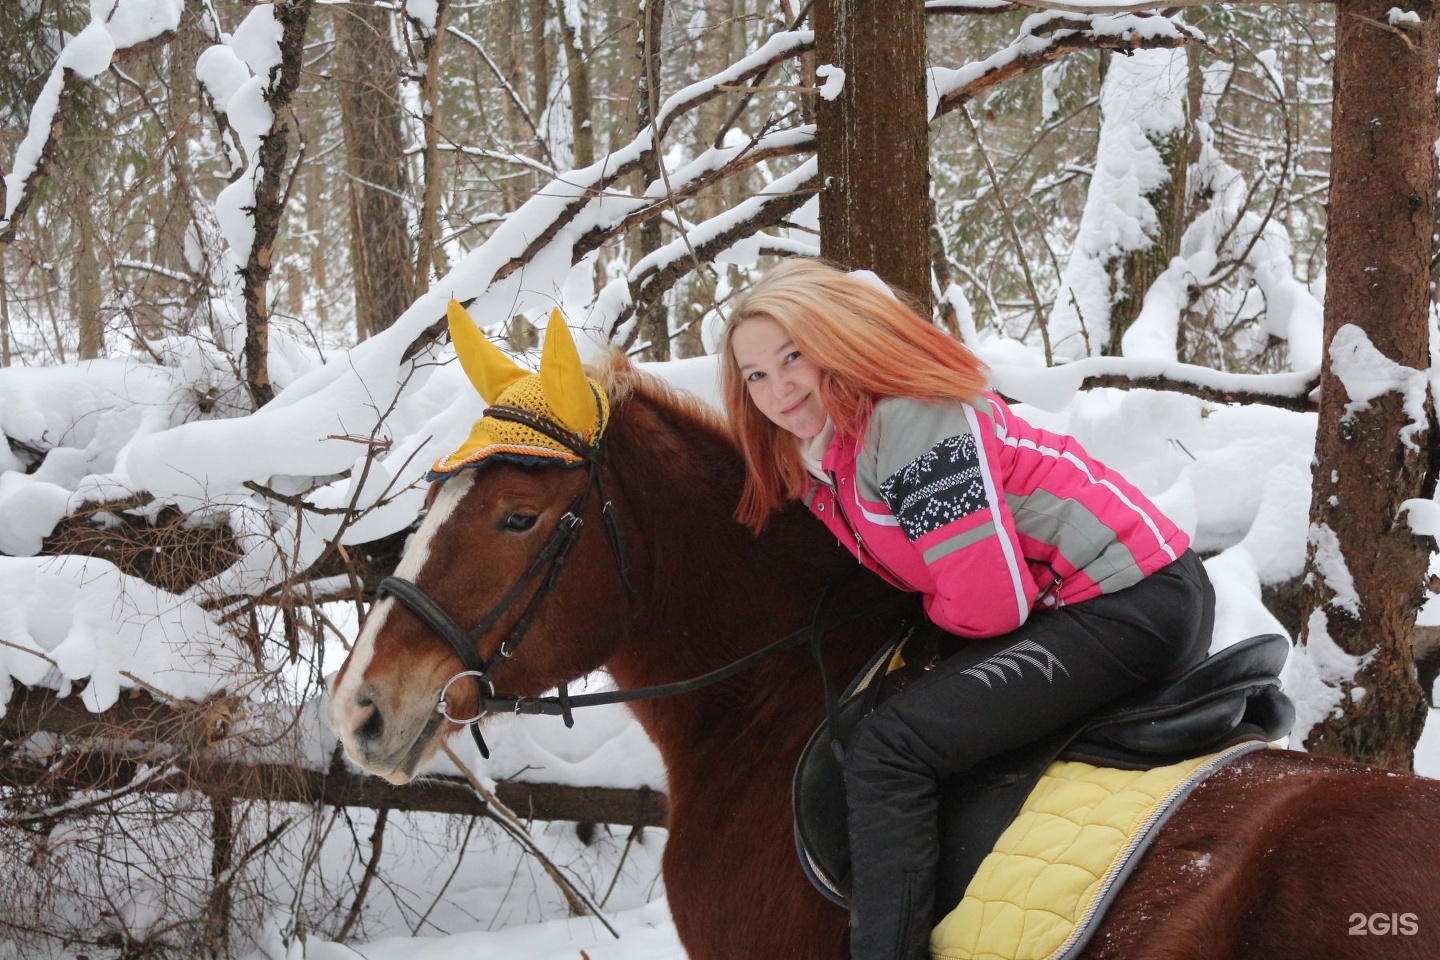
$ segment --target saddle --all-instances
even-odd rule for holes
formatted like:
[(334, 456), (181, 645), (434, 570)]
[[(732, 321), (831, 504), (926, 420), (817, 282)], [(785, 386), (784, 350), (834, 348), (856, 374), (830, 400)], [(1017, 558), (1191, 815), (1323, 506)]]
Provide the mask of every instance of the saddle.
[[(935, 899), (937, 923), (959, 902), (982, 861), (1015, 816), (1043, 772), (1055, 760), (1079, 760), (1096, 765), (1143, 771), (1211, 753), (1248, 741), (1270, 742), (1287, 735), (1295, 717), (1293, 704), (1281, 690), (1278, 674), (1290, 650), (1286, 637), (1270, 634), (1249, 638), (1208, 657), (1178, 677), (1145, 688), (1034, 744), (986, 761), (962, 775), (942, 781), (939, 829), (941, 851)], [(795, 835), (802, 866), (812, 883), (830, 900), (849, 908), (850, 870), (846, 800), (839, 752), (833, 748), (832, 721), (826, 721), (815, 731), (797, 763), (793, 784)], [(832, 720), (840, 744), (847, 742), (857, 722), (905, 677), (887, 678), (884, 671), (904, 639), (886, 645), (848, 687)]]

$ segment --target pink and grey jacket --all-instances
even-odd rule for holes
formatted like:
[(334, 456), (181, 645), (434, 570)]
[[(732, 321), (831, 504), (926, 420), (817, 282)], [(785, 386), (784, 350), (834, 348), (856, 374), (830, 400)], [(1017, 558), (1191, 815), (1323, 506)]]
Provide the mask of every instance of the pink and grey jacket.
[(1076, 439), (1037, 428), (1016, 416), (998, 396), (986, 393), (974, 403), (939, 404), (891, 397), (879, 401), (858, 442), (835, 433), (821, 463), (831, 483), (815, 483), (805, 496), (806, 504), (864, 564), (898, 587), (922, 593), (928, 618), (950, 633), (974, 638), (999, 636), (1023, 625), (1034, 606), (1057, 607), (1127, 588), (1176, 559), (1189, 546), (1189, 538), (1131, 484), (1087, 455)]

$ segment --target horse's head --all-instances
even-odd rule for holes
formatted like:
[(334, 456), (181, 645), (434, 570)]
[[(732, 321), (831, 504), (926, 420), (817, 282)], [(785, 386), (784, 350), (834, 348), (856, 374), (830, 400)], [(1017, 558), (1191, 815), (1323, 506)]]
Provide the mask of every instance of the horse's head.
[[(583, 372), (578, 353), (558, 311), (552, 315), (539, 374), (524, 370), (489, 343), (459, 305), (451, 302), (450, 328), (464, 370), (490, 405), (463, 448), (437, 462), (431, 474), (433, 503), (392, 579), (388, 579), (334, 683), (328, 715), (349, 756), (363, 767), (396, 783), (406, 782), (461, 721), (481, 713), (484, 695), (534, 696), (599, 667), (623, 639), (628, 625), (622, 551), (616, 529), (607, 530), (598, 456), (610, 409), (605, 395)], [(530, 636), (567, 636), (567, 643), (523, 643)]]

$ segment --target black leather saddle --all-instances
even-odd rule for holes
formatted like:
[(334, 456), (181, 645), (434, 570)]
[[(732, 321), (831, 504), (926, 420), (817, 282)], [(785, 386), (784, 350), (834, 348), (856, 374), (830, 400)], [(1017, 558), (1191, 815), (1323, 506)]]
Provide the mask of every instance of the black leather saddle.
[[(1175, 679), (1153, 685), (1111, 704), (1072, 727), (1020, 750), (988, 760), (962, 776), (941, 782), (940, 855), (935, 902), (938, 921), (958, 903), (974, 874), (1050, 762), (1071, 759), (1128, 769), (1150, 769), (1220, 750), (1245, 741), (1272, 741), (1287, 735), (1295, 718), (1294, 706), (1280, 688), (1278, 676), (1290, 649), (1286, 637), (1271, 634), (1249, 638), (1210, 656)], [(848, 907), (850, 868), (843, 773), (828, 722), (817, 728), (798, 761), (793, 784), (795, 832), (801, 863), (813, 884), (832, 901)], [(843, 693), (835, 723), (841, 744), (847, 742), (857, 722), (886, 696), (887, 679), (882, 673), (899, 643), (885, 647)]]

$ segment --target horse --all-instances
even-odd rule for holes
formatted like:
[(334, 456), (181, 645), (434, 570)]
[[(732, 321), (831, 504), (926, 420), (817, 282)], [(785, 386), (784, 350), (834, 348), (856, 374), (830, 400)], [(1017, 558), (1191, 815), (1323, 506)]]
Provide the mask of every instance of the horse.
[[(546, 537), (579, 502), (583, 533), (541, 600), (526, 611), (530, 630), (494, 680), (507, 696), (533, 697), (604, 667), (623, 691), (704, 675), (808, 624), (826, 584), (855, 568), (855, 560), (799, 506), (780, 513), (759, 537), (732, 519), (744, 480), (744, 464), (723, 420), (711, 409), (612, 355), (590, 372), (610, 405), (603, 460), (594, 471), (499, 462), (453, 474), (440, 487), (396, 573), (412, 582), (459, 624), (477, 624), (533, 563)], [(1271, 749), (1244, 756), (1203, 781), (1162, 828), (1081, 955), (1086, 960), (1311, 960), (1440, 957), (1440, 782), (1303, 753)], [(820, 674), (808, 651), (796, 648), (747, 673), (683, 695), (634, 703), (632, 710), (662, 755), (668, 775), (669, 833), (661, 867), (681, 945), (693, 960), (839, 960), (847, 955), (847, 914), (811, 888), (796, 858), (790, 811), (792, 771), (805, 742), (824, 715)], [(461, 668), (457, 653), (420, 618), (388, 596), (375, 604), (333, 685), (330, 720), (355, 763), (396, 783), (406, 783), (479, 702), (475, 684), (451, 682)], [(849, 599), (874, 598), (881, 607), (835, 628), (826, 640), (826, 668), (839, 684), (862, 667), (889, 630), (888, 587), (862, 573), (845, 588)], [(478, 654), (494, 663), (512, 613), (476, 641)], [(584, 494), (597, 479), (606, 490), (617, 528), (607, 537), (602, 502)]]

